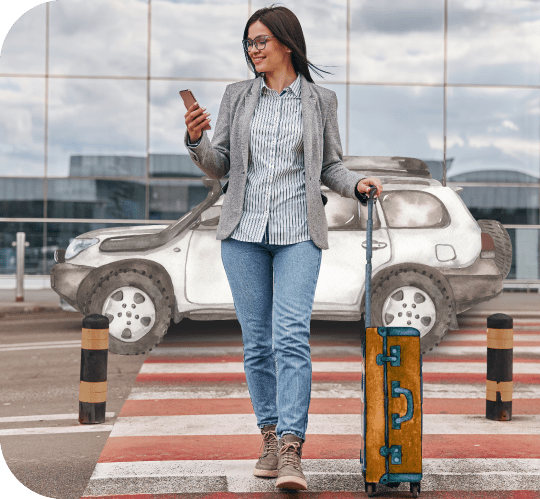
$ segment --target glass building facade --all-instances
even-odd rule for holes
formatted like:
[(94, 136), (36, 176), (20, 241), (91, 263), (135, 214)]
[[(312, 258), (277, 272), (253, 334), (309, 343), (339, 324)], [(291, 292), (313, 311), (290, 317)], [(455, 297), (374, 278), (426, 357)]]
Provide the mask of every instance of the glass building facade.
[[(15, 250), (12, 245), (18, 231), (25, 232), (30, 245), (26, 250), (26, 273), (47, 274), (54, 263), (52, 254), (79, 234), (100, 227), (173, 221), (200, 202), (206, 195), (199, 170), (192, 164), (183, 145), (185, 108), (177, 92), (189, 87), (215, 120), (226, 84), (252, 77), (247, 68), (240, 42), (247, 17), (269, 2), (254, 0), (61, 0), (36, 6), (16, 22), (4, 42), (0, 59), (0, 274), (15, 273)], [(303, 26), (310, 61), (330, 73), (314, 80), (338, 94), (340, 131), (345, 155), (408, 156), (426, 160), (434, 177), (463, 189), (461, 196), (475, 217), (500, 220), (508, 229), (514, 246), (514, 259), (508, 283), (539, 283), (540, 185), (540, 2), (532, 0), (310, 0), (280, 2), (295, 12)]]

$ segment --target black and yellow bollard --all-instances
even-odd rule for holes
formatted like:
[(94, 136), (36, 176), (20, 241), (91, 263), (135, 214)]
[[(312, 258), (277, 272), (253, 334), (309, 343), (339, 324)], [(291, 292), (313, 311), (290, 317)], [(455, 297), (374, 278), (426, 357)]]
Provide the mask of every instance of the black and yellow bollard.
[(512, 417), (513, 370), (513, 318), (501, 313), (492, 315), (487, 318), (487, 371), (486, 394), (486, 419), (498, 421), (510, 421)]
[(82, 329), (81, 354), (80, 389), (79, 394), (79, 423), (84, 424), (93, 424), (105, 422), (107, 386), (108, 343), (109, 327), (109, 320), (104, 316), (97, 314), (93, 314), (83, 318)]

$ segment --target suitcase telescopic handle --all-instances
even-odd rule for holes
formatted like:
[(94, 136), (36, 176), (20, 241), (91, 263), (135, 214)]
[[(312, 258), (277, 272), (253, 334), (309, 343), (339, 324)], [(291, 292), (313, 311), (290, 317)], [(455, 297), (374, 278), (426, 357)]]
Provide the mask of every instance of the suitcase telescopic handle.
[(372, 266), (371, 262), (372, 254), (372, 243), (373, 221), (373, 213), (374, 197), (377, 191), (376, 187), (374, 185), (370, 185), (370, 190), (368, 194), (368, 217), (366, 231), (366, 280), (365, 287), (366, 291), (365, 306), (366, 315), (365, 320), (365, 328), (371, 327), (371, 282)]

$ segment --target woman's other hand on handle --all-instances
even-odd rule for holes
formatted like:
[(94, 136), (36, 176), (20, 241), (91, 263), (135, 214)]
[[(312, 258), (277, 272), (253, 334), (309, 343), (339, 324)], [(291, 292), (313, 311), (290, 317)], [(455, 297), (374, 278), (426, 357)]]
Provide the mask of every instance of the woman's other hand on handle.
[(367, 178), (360, 180), (357, 185), (357, 189), (359, 193), (366, 194), (370, 191), (372, 185), (375, 187), (377, 191), (374, 197), (379, 197), (383, 190), (382, 182), (378, 178), (374, 177), (367, 177)]

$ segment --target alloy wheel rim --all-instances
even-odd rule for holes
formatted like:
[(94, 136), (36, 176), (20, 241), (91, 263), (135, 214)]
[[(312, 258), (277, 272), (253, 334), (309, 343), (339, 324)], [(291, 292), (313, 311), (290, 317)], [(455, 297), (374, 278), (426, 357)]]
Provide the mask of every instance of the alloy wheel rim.
[(134, 342), (140, 339), (148, 333), (154, 325), (156, 318), (156, 311), (155, 306), (148, 294), (142, 290), (131, 286), (124, 286), (116, 289), (108, 295), (104, 302), (102, 310), (102, 314), (109, 319), (109, 333), (114, 337), (124, 342)]
[(425, 336), (435, 325), (436, 315), (436, 310), (434, 302), (429, 295), (421, 289), (414, 286), (403, 286), (393, 291), (386, 299), (383, 305), (382, 316), (384, 326), (389, 327), (412, 327), (418, 329), (421, 337)]

